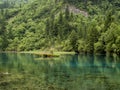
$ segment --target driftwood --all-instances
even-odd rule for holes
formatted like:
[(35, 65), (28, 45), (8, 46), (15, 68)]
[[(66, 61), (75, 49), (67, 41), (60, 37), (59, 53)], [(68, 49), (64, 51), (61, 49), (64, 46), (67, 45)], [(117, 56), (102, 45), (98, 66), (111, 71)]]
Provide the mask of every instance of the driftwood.
[(5, 75), (10, 75), (10, 73), (6, 72), (1, 72), (0, 75), (0, 77), (7, 76)]

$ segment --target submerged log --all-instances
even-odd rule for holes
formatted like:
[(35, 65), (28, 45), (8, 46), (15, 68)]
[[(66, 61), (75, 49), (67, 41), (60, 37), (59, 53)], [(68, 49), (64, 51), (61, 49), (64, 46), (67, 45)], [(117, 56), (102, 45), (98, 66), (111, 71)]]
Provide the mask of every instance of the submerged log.
[(59, 55), (49, 54), (44, 54), (42, 55), (44, 58), (51, 57), (59, 57)]
[(57, 57), (61, 56), (59, 54), (47, 53), (33, 53), (40, 56), (44, 58)]
[(0, 75), (0, 77), (7, 76), (5, 75), (10, 75), (10, 73), (6, 72), (1, 72)]

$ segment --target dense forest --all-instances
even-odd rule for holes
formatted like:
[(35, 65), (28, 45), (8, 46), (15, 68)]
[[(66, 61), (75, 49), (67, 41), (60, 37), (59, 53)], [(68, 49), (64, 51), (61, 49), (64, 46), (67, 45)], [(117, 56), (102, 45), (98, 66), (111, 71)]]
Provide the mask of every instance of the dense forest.
[(0, 50), (3, 51), (20, 51), (41, 50), (50, 50), (51, 48), (58, 51), (73, 51), (81, 53), (102, 53), (102, 54), (107, 52), (120, 54), (120, 1), (118, 0), (0, 0)]

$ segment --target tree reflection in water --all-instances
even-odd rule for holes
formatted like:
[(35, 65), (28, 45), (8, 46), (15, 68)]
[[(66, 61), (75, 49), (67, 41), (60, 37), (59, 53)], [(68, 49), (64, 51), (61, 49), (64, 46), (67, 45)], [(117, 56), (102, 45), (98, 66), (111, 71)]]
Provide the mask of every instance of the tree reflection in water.
[[(0, 90), (7, 90), (7, 89), (11, 90), (16, 89), (25, 90), (29, 89), (36, 90), (44, 89), (42, 90), (93, 90), (119, 90), (120, 86), (120, 77), (119, 79), (120, 73), (120, 57), (116, 55), (111, 56), (107, 55), (63, 55), (60, 57), (56, 59), (55, 58), (40, 60), (35, 60), (35, 58), (36, 56), (28, 54), (7, 54), (3, 53), (5, 54), (0, 54)], [(4, 74), (7, 73), (9, 74)]]

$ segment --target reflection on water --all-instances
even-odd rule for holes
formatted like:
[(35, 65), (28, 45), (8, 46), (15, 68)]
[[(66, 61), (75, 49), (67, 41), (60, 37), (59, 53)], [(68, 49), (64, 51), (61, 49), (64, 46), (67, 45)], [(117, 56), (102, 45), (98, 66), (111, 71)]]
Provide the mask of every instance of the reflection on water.
[(89, 55), (63, 55), (58, 59), (53, 59), (53, 58), (41, 60), (35, 60), (36, 56), (28, 54), (17, 54), (3, 53), (5, 54), (0, 54), (0, 90), (119, 90), (120, 86), (120, 57), (116, 56), (118, 55), (109, 56), (101, 55), (97, 56)]

